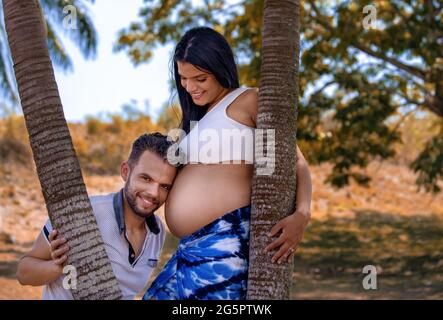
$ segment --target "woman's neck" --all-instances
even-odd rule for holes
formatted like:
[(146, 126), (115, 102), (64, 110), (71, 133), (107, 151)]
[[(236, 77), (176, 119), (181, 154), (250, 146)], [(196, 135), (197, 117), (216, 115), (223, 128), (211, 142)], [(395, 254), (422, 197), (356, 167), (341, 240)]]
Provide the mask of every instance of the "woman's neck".
[(210, 103), (206, 112), (206, 113), (213, 109), (225, 96), (234, 90), (235, 89), (229, 88), (223, 88), (219, 95), (218, 95), (212, 103)]

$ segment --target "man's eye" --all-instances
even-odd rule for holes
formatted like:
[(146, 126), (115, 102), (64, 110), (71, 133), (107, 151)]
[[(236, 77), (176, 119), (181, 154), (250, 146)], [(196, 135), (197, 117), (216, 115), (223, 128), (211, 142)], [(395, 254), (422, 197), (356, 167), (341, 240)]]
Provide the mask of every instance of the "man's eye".
[(163, 190), (164, 189), (168, 191), (170, 191), (171, 187), (169, 186), (163, 186)]
[(144, 177), (142, 178), (146, 181), (151, 181), (151, 178), (149, 177)]
[(197, 79), (198, 82), (205, 82), (206, 80), (206, 78), (202, 79)]

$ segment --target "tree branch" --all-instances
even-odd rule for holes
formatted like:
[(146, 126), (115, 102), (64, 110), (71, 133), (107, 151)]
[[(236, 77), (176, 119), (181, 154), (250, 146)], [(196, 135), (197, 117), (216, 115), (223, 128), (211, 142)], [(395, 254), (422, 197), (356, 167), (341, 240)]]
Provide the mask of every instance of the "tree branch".
[(313, 18), (319, 23), (327, 30), (330, 30), (331, 26), (323, 19), (323, 17), (318, 8), (315, 4), (315, 2), (311, 0), (307, 0), (308, 4), (309, 3), (316, 15)]
[[(246, 1), (244, 0), (233, 4), (231, 4), (225, 7), (219, 8), (211, 8), (210, 10), (214, 12), (225, 12), (229, 10), (237, 7), (241, 5), (245, 5), (246, 3)], [(207, 7), (209, 7), (208, 3), (206, 3), (208, 1), (205, 1)]]
[(364, 52), (369, 55), (374, 57), (385, 61), (403, 70), (408, 72), (413, 75), (423, 80), (425, 80), (425, 72), (417, 67), (411, 66), (396, 60), (396, 59), (387, 56), (381, 53), (373, 51), (373, 50), (361, 44), (357, 43), (352, 43), (351, 45), (363, 52)]
[(399, 95), (404, 99), (410, 104), (412, 104), (425, 107), (435, 114), (440, 117), (443, 117), (443, 101), (442, 101), (436, 97), (427, 95), (427, 96), (423, 102), (418, 101), (410, 98), (405, 95), (401, 94)]
[(431, 0), (425, 0), (425, 3), (427, 7), (428, 13), (427, 17), (430, 24), (432, 22), (435, 16), (435, 9), (433, 5), (433, 1)]
[[(379, 52), (377, 52), (366, 46), (356, 42), (352, 42), (351, 46), (371, 56), (386, 62), (393, 66), (397, 67), (399, 71), (403, 71), (408, 75), (414, 76), (426, 82), (426, 72), (418, 67), (412, 66)], [(427, 91), (426, 88), (410, 78), (422, 91), (425, 97), (425, 101), (422, 102), (413, 100), (407, 97), (403, 96), (405, 100), (412, 104), (424, 106), (437, 115), (443, 118), (443, 88), (439, 88), (440, 92), (434, 96)], [(315, 15), (309, 15), (326, 30), (330, 33), (331, 27), (328, 21), (324, 17), (315, 3), (315, 0), (305, 0), (311, 7)], [(404, 16), (400, 8), (393, 3), (392, 5), (394, 9), (406, 24), (408, 29), (411, 31), (409, 24), (412, 21), (417, 22), (412, 15), (409, 17)], [(434, 18), (442, 9), (443, 5), (435, 9), (431, 0), (426, 0), (427, 10)], [(431, 31), (430, 35), (435, 37), (435, 33), (439, 30), (435, 29)], [(431, 25), (434, 20), (427, 16), (427, 19)]]
[(410, 74), (405, 71), (401, 69), (391, 69), (388, 67), (387, 69), (391, 71), (393, 73), (398, 73), (399, 76), (402, 76), (413, 83), (413, 85), (417, 86), (422, 92), (425, 96), (429, 95), (428, 91), (424, 86), (424, 85), (415, 80)]
[[(425, 101), (427, 102), (423, 105), (425, 106), (429, 109), (434, 113), (440, 117), (443, 117), (443, 107), (439, 109), (439, 105), (436, 103), (429, 101)], [(443, 106), (443, 103), (442, 105)]]
[(435, 95), (426, 98), (426, 106), (439, 116), (443, 118), (443, 83), (442, 85), (440, 81), (436, 83), (435, 91)]
[[(380, 59), (389, 63), (412, 74), (421, 79), (425, 80), (425, 72), (416, 67), (407, 65), (393, 58), (388, 57), (380, 53), (374, 51), (369, 48), (358, 43), (352, 43), (351, 45), (361, 51), (376, 58)], [(308, 2), (311, 6), (314, 12), (315, 12), (315, 16), (313, 16), (313, 19), (320, 24), (327, 30), (330, 30), (331, 26), (324, 20), (322, 14), (318, 8), (312, 0), (308, 0)]]
[(421, 106), (425, 104), (425, 101), (421, 102), (410, 98), (405, 95), (401, 94), (399, 94), (402, 98), (406, 100), (409, 104), (413, 104), (419, 106)]
[(311, 94), (311, 96), (315, 96), (317, 95), (324, 90), (324, 89), (332, 84), (336, 83), (334, 82), (336, 81), (332, 80), (328, 82)]

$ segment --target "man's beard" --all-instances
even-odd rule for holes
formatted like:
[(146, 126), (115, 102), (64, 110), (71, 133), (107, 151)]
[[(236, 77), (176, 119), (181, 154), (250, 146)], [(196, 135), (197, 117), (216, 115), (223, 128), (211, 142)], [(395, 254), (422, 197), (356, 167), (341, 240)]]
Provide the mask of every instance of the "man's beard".
[(133, 192), (132, 194), (130, 186), (131, 185), (130, 180), (130, 175), (128, 179), (129, 180), (125, 183), (124, 190), (124, 194), (127, 202), (131, 210), (138, 216), (144, 218), (146, 218), (154, 213), (159, 207), (158, 203), (156, 207), (155, 207), (149, 212), (144, 211), (139, 209), (136, 202), (136, 196)]

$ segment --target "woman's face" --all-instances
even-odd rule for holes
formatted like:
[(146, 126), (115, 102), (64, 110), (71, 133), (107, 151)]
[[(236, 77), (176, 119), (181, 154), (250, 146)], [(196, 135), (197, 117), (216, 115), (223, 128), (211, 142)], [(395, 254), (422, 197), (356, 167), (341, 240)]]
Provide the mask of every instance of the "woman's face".
[(220, 85), (220, 83), (216, 80), (215, 76), (207, 71), (202, 71), (191, 64), (186, 62), (177, 61), (178, 71), (180, 78), (180, 83), (191, 96), (194, 103), (199, 106), (203, 106), (209, 104), (209, 108), (216, 103), (223, 97), (228, 90)]

